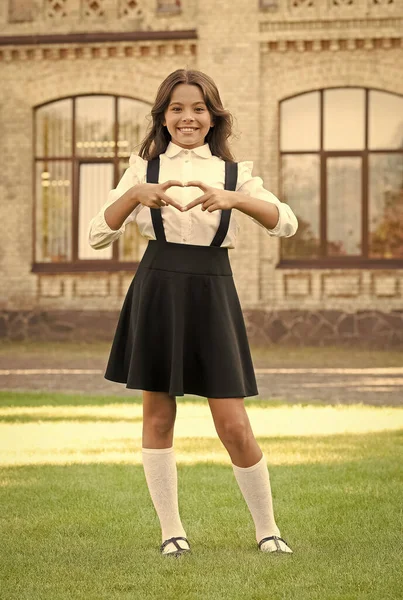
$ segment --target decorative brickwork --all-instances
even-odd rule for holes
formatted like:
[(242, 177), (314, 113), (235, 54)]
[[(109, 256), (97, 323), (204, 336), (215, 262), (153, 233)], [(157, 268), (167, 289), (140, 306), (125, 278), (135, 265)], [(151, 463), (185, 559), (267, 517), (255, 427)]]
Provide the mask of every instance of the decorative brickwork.
[(285, 1), (275, 0), (260, 0), (260, 6), (263, 13), (269, 18), (277, 21), (298, 20), (305, 20), (314, 18), (318, 20), (330, 20), (336, 18), (351, 18), (359, 16), (364, 17), (373, 17), (378, 15), (393, 14), (401, 14), (402, 9), (400, 0), (289, 0)]
[(34, 20), (35, 13), (33, 3), (29, 2), (25, 0), (10, 0), (8, 4), (8, 19), (9, 23), (19, 23), (30, 22)]
[(68, 13), (69, 5), (68, 0), (46, 0), (45, 5), (45, 14), (47, 18), (52, 19), (63, 19), (68, 17)]
[(119, 18), (133, 18), (137, 19), (143, 17), (144, 13), (142, 3), (137, 0), (120, 0), (119, 7)]
[(84, 17), (88, 19), (96, 19), (100, 17), (105, 17), (105, 0), (84, 0), (82, 6), (82, 12)]
[(40, 60), (56, 62), (76, 60), (79, 59), (90, 59), (131, 58), (169, 56), (173, 57), (178, 56), (185, 58), (195, 56), (197, 51), (197, 45), (189, 40), (177, 40), (174, 42), (155, 41), (108, 43), (107, 47), (100, 44), (90, 44), (84, 47), (77, 45), (72, 45), (67, 48), (56, 45), (52, 47), (39, 47), (35, 49), (19, 46), (15, 48), (7, 47), (0, 48), (0, 62), (8, 63), (11, 62), (25, 62), (33, 60)]
[(36, 0), (32, 1), (22, 0), (3, 0), (0, 4), (0, 23), (2, 36), (27, 34), (53, 34), (61, 33), (68, 34), (81, 31), (86, 33), (103, 31), (128, 32), (139, 30), (144, 31), (162, 31), (189, 30), (194, 28), (197, 17), (197, 0), (187, 0), (183, 3), (179, 0)]
[(324, 50), (338, 51), (369, 50), (380, 49), (387, 50), (391, 48), (399, 49), (403, 47), (403, 36), (394, 38), (389, 37), (363, 40), (358, 38), (355, 39), (351, 38), (336, 39), (294, 40), (284, 40), (261, 42), (261, 50), (262, 54), (273, 52), (292, 52), (309, 53), (320, 52)]

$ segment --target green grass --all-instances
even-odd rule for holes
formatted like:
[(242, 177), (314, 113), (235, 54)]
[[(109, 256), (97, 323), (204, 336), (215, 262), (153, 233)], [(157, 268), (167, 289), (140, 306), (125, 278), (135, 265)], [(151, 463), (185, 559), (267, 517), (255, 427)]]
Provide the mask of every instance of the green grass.
[[(208, 418), (208, 406), (194, 399), (182, 405), (179, 400), (175, 436), (180, 514), (194, 553), (178, 560), (158, 554), (161, 541), (159, 523), (150, 498), (141, 462), (141, 402), (112, 404), (105, 398), (66, 395), (10, 393), (2, 392), (0, 400), (0, 600), (124, 600), (128, 599), (253, 600), (394, 600), (400, 597), (403, 583), (401, 532), (402, 409), (345, 405), (340, 407), (247, 405), (248, 413), (269, 467), (276, 518), (282, 534), (294, 551), (294, 555), (271, 555), (257, 552), (253, 521), (236, 482), (229, 459)], [(307, 425), (319, 431), (327, 431), (327, 435), (310, 434)]]
[[(101, 395), (57, 393), (38, 391), (0, 391), (0, 408), (4, 406), (27, 407), (56, 406), (66, 405), (73, 406), (106, 406), (115, 404), (120, 405), (125, 402), (129, 402), (132, 405), (137, 405), (142, 406), (142, 397), (132, 395), (126, 397)], [(245, 406), (252, 407), (265, 407), (284, 406), (284, 400), (271, 397), (270, 400), (247, 398), (244, 399)], [(194, 404), (199, 404), (204, 400), (199, 396), (184, 395), (186, 396), (177, 397), (177, 403), (181, 405)], [(315, 399), (315, 406), (328, 406), (327, 402), (321, 402)], [(296, 399), (295, 404), (304, 405), (310, 405), (312, 402), (302, 402)], [(207, 404), (207, 400), (203, 401)], [(286, 402), (291, 404), (291, 401)]]

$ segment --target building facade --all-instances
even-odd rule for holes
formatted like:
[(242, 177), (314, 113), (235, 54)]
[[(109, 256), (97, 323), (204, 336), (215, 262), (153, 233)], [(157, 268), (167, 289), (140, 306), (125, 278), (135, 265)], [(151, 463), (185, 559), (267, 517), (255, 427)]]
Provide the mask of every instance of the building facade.
[(110, 339), (126, 292), (146, 245), (132, 223), (115, 246), (96, 252), (87, 244), (87, 226), (127, 167), (130, 153), (137, 148), (149, 122), (149, 111), (160, 81), (176, 68), (196, 68), (214, 77), (224, 104), (235, 117), (235, 128), (232, 146), (237, 160), (254, 160), (254, 174), (262, 177), (266, 188), (290, 205), (300, 220), (296, 236), (280, 239), (271, 237), (240, 212), (241, 231), (236, 250), (231, 250), (231, 262), (251, 341), (256, 344), (307, 344), (354, 343), (386, 347), (403, 345), (403, 4), (402, 0), (220, 0), (4, 0), (0, 6), (0, 114), (2, 167), (0, 215), (3, 226), (0, 242), (0, 336), (12, 339)]

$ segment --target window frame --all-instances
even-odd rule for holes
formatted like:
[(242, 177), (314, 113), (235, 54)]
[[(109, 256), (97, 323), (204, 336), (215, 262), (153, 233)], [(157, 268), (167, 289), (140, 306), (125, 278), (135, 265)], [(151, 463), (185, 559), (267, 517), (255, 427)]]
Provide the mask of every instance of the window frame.
[[(282, 98), (278, 103), (278, 148), (279, 164), (278, 168), (280, 199), (283, 195), (284, 178), (282, 170), (283, 156), (289, 155), (314, 154), (319, 156), (319, 167), (320, 221), (319, 257), (308, 259), (298, 259), (282, 258), (281, 247), (278, 268), (307, 268), (311, 269), (334, 268), (352, 269), (363, 268), (385, 269), (403, 268), (403, 258), (372, 258), (368, 257), (369, 243), (369, 171), (368, 167), (370, 154), (403, 154), (403, 149), (369, 149), (368, 145), (369, 137), (369, 93), (375, 91), (390, 94), (403, 98), (402, 94), (379, 88), (351, 85), (349, 86), (334, 86), (323, 88), (313, 88), (300, 93)], [(354, 157), (361, 157), (362, 163), (361, 181), (362, 205), (361, 225), (362, 229), (362, 251), (361, 255), (342, 257), (338, 256), (332, 257), (326, 255), (327, 195), (327, 175), (326, 166), (328, 157)], [(365, 124), (364, 139), (365, 147), (361, 150), (324, 150), (324, 91), (338, 89), (359, 89), (365, 91), (364, 112)], [(320, 132), (320, 150), (286, 151), (281, 151), (281, 106), (283, 102), (310, 92), (320, 92), (319, 108)]]
[[(118, 155), (119, 128), (118, 117), (118, 101), (123, 98), (144, 103), (143, 99), (130, 96), (96, 92), (86, 94), (78, 94), (59, 97), (33, 107), (33, 121), (32, 125), (33, 139), (32, 178), (32, 259), (31, 272), (38, 273), (111, 272), (122, 271), (132, 271), (137, 269), (140, 261), (127, 261), (119, 260), (119, 239), (112, 243), (112, 259), (78, 259), (79, 208), (79, 171), (81, 163), (112, 163), (114, 175), (114, 189), (120, 180), (119, 164), (123, 161)], [(72, 260), (58, 263), (36, 261), (37, 226), (36, 219), (37, 209), (36, 182), (36, 162), (54, 162), (66, 161), (72, 165), (71, 176), (72, 201), (71, 205), (72, 215), (72, 229), (70, 233), (72, 246)], [(114, 98), (114, 157), (97, 157), (81, 155), (76, 152), (76, 138), (75, 134), (76, 116), (76, 99), (91, 96), (104, 96)], [(66, 99), (72, 101), (72, 117), (71, 128), (72, 150), (70, 155), (53, 157), (39, 156), (36, 152), (36, 135), (37, 111), (43, 107)]]

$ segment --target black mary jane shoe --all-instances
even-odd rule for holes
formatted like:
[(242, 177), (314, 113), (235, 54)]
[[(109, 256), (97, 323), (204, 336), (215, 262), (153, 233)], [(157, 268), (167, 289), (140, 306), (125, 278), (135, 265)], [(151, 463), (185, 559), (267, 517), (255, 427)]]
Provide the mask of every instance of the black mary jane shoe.
[[(160, 552), (165, 556), (173, 556), (178, 557), (185, 553), (190, 552), (191, 552), (190, 546), (189, 542), (186, 537), (182, 537), (178, 536), (180, 537), (173, 537), (168, 539), (164, 541), (160, 548)], [(170, 543), (173, 543), (176, 547), (177, 549), (173, 551), (165, 553), (163, 553), (164, 548)], [(178, 540), (182, 540), (186, 541), (189, 546), (189, 548), (181, 548), (177, 541)]]
[[(263, 543), (267, 541), (273, 540), (276, 546), (276, 550), (270, 551), (276, 553), (281, 552), (279, 553), (289, 554), (293, 553), (292, 549), (291, 549), (286, 541), (282, 538), (278, 536), (274, 535), (272, 536), (266, 537), (261, 540), (258, 544), (258, 549), (260, 550)], [(279, 539), (281, 541), (289, 548), (290, 552), (287, 551), (282, 549), (279, 543)]]

